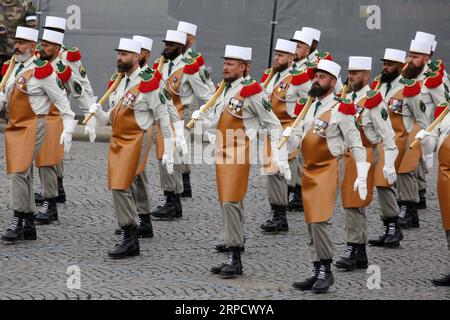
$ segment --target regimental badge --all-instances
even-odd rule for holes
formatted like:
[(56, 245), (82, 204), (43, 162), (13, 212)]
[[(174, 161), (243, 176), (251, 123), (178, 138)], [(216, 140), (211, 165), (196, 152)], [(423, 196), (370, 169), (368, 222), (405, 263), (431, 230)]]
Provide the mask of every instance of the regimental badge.
[(278, 85), (279, 89), (278, 87), (278, 92), (285, 91), (287, 87), (287, 83), (286, 82), (282, 82)]
[(24, 87), (26, 83), (26, 79), (25, 78), (21, 76), (17, 81), (17, 85), (23, 90), (24, 90)]
[(209, 80), (210, 79), (210, 75), (206, 68), (205, 67), (203, 72), (207, 80), (208, 79)]
[(83, 66), (81, 65), (80, 64), (79, 72), (82, 77), (83, 78), (85, 78), (86, 77), (87, 73)]
[(239, 100), (233, 97), (233, 98), (230, 99), (229, 103), (229, 107), (230, 111), (234, 114), (237, 114), (241, 112), (243, 108), (243, 101), (241, 100)]
[(272, 106), (270, 102), (263, 98), (262, 101), (263, 106), (267, 111), (271, 111), (272, 110)]
[(167, 100), (171, 101), (172, 99), (172, 98), (169, 92), (165, 87), (163, 90), (164, 95), (167, 99)]
[(420, 108), (423, 113), (427, 112), (426, 111), (426, 106), (423, 102), (422, 100), (420, 103)]
[(393, 113), (400, 114), (402, 113), (403, 100), (400, 100), (392, 98), (389, 101), (389, 108)]
[(136, 100), (136, 96), (129, 92), (128, 92), (125, 97), (123, 103), (126, 106), (132, 106), (135, 100)]
[(319, 119), (315, 119), (313, 123), (313, 132), (324, 138), (326, 137), (326, 135), (329, 123), (326, 121)]
[(360, 117), (362, 112), (364, 109), (364, 107), (363, 106), (355, 105), (356, 109), (355, 119), (356, 117), (356, 119)]
[(388, 113), (386, 109), (384, 108), (382, 108), (381, 111), (381, 115), (384, 121), (385, 119), (385, 122), (388, 118)]
[(199, 74), (202, 81), (202, 82), (206, 84), (207, 83), (207, 79), (205, 75), (203, 74), (205, 73), (200, 72)]
[(74, 82), (73, 86), (76, 93), (80, 95), (81, 95), (82, 91), (82, 87), (79, 82)]
[(61, 80), (57, 77), (56, 76), (56, 81), (58, 85), (61, 90), (65, 90), (64, 86)]
[(162, 104), (165, 104), (166, 100), (164, 94), (163, 95), (160, 91), (159, 96), (160, 100)]

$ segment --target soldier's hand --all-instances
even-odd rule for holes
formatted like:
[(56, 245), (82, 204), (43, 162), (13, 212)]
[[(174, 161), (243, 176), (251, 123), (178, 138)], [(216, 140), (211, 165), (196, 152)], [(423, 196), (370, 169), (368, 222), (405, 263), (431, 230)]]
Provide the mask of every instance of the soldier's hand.
[(192, 114), (191, 118), (197, 121), (200, 121), (204, 119), (205, 115), (202, 111), (198, 110), (195, 110)]
[(166, 167), (167, 171), (167, 172), (170, 176), (173, 172), (174, 161), (173, 154), (173, 146), (172, 142), (170, 138), (166, 139), (164, 139), (164, 152), (162, 160), (162, 164)]
[(94, 117), (92, 117), (85, 127), (84, 133), (89, 135), (89, 138), (90, 142), (95, 142), (96, 136), (96, 118)]
[(67, 154), (70, 150), (72, 141), (72, 134), (73, 134), (78, 123), (78, 120), (66, 119), (63, 120), (63, 125), (64, 129), (62, 134), (61, 135), (60, 140), (60, 144), (64, 144), (64, 150)]
[(89, 113), (91, 113), (95, 114), (101, 111), (102, 110), (102, 106), (100, 104), (96, 103), (95, 103), (91, 105), (89, 109)]
[(434, 143), (434, 139), (431, 134), (431, 133), (427, 131), (422, 129), (416, 134), (415, 138), (420, 140), (422, 148), (422, 152), (425, 154), (432, 154), (434, 150), (435, 145)]
[(370, 167), (370, 163), (366, 162), (358, 162), (356, 163), (357, 169), (357, 177), (354, 184), (354, 191), (358, 191), (359, 195), (362, 200), (365, 200), (367, 196), (367, 180), (368, 172)]
[(395, 169), (395, 161), (397, 157), (398, 153), (398, 150), (386, 150), (384, 151), (385, 159), (385, 163), (382, 170), (384, 178), (387, 179), (389, 184), (391, 185), (395, 183), (397, 179), (397, 177)]
[(291, 127), (287, 127), (283, 132), (283, 137), (287, 137), (288, 138), (292, 136), (294, 131), (295, 130)]

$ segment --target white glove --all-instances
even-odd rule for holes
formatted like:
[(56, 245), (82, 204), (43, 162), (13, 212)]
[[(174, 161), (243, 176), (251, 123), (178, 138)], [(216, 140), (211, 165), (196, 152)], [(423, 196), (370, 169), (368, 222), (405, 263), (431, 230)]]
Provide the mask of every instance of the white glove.
[(67, 154), (70, 150), (72, 141), (72, 134), (73, 134), (78, 123), (78, 120), (67, 119), (63, 119), (63, 125), (64, 129), (62, 134), (61, 135), (60, 140), (60, 144), (64, 144), (64, 150)]
[(216, 144), (216, 140), (217, 138), (216, 133), (211, 133), (207, 131), (205, 133), (208, 140), (211, 145), (215, 145)]
[(395, 169), (395, 161), (397, 157), (398, 153), (398, 152), (397, 148), (396, 150), (385, 150), (384, 152), (385, 158), (385, 162), (384, 166), (382, 170), (384, 177), (389, 181), (387, 182), (391, 185), (395, 183), (397, 179), (397, 177)]
[(0, 91), (0, 106), (1, 106), (5, 103), (7, 102), (6, 95), (3, 91)]
[(102, 110), (102, 106), (100, 104), (96, 103), (92, 104), (89, 108), (89, 113), (91, 113), (96, 114)]
[(89, 135), (89, 138), (90, 142), (95, 142), (96, 136), (96, 122), (97, 122), (95, 117), (92, 117), (89, 122), (85, 125), (85, 128), (84, 133)]
[(191, 119), (193, 119), (197, 121), (202, 121), (204, 119), (205, 115), (202, 111), (198, 110), (195, 110), (192, 114)]
[(422, 154), (422, 157), (424, 161), (425, 165), (425, 166), (427, 170), (428, 171), (432, 170), (433, 166), (433, 157), (434, 159), (433, 153), (429, 153), (431, 154)]
[(280, 149), (278, 149), (276, 140), (275, 142), (274, 140), (276, 139), (271, 139), (271, 143), (272, 159), (273, 163), (278, 167), (279, 171), (280, 174), (284, 176), (286, 180), (291, 180), (291, 174), (288, 162), (288, 153), (286, 144)]
[(435, 145), (435, 141), (433, 137), (430, 133), (425, 130), (421, 129), (416, 135), (415, 138), (421, 140), (422, 152), (425, 154), (432, 154), (434, 151)]
[(358, 190), (359, 195), (362, 200), (365, 200), (367, 196), (367, 177), (370, 166), (370, 163), (366, 162), (358, 162), (356, 163), (357, 169), (357, 177), (354, 184), (354, 191)]
[(188, 148), (186, 140), (184, 134), (184, 121), (182, 120), (183, 121), (178, 121), (173, 123), (174, 128), (175, 132), (175, 144), (178, 151), (181, 152), (182, 156), (184, 156), (188, 154)]
[(172, 142), (170, 138), (166, 139), (164, 139), (164, 152), (162, 160), (162, 164), (167, 167), (166, 168), (168, 173), (170, 176), (173, 172), (174, 161), (173, 154), (173, 146)]
[(292, 136), (294, 131), (295, 130), (291, 127), (287, 127), (283, 132), (283, 137), (287, 137), (288, 138)]

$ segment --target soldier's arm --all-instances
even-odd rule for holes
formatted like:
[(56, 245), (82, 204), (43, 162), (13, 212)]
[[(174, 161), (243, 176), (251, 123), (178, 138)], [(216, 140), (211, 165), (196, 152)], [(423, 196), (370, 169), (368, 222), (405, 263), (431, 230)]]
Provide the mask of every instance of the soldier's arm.
[(353, 115), (348, 115), (338, 112), (338, 126), (343, 136), (345, 143), (351, 151), (356, 162), (366, 162), (366, 152), (362, 142), (359, 130), (356, 127), (354, 117)]
[(56, 107), (60, 111), (62, 119), (74, 119), (75, 115), (73, 111), (72, 111), (70, 107), (70, 103), (67, 97), (64, 89), (60, 87), (56, 74), (52, 73), (51, 75), (43, 79), (39, 80), (42, 88), (50, 100)]
[(146, 94), (145, 95), (145, 99), (148, 107), (153, 110), (154, 118), (154, 122), (159, 121), (163, 137), (166, 139), (171, 137), (170, 122), (170, 118), (167, 104), (167, 100), (163, 102), (160, 97), (161, 92), (159, 89)]
[(207, 83), (204, 83), (200, 76), (199, 72), (197, 72), (193, 74), (185, 74), (186, 77), (187, 75), (187, 80), (189, 83), (193, 91), (195, 96), (199, 99), (206, 102), (210, 100), (214, 93), (208, 85)]
[[(248, 105), (250, 111), (253, 115), (257, 116), (261, 125), (265, 128), (270, 130), (275, 129), (281, 130), (281, 124), (279, 120), (273, 112), (271, 105), (266, 93), (263, 91), (258, 94), (253, 95), (248, 98), (250, 102)], [(246, 108), (246, 105), (243, 107)]]
[[(373, 125), (375, 130), (382, 140), (384, 150), (396, 150), (397, 148), (395, 142), (395, 133), (390, 122), (384, 102), (376, 107), (369, 110)], [(384, 112), (384, 118), (382, 113), (382, 112)]]
[(426, 106), (424, 102), (422, 100), (422, 94), (418, 94), (418, 95), (411, 97), (405, 98), (407, 101), (407, 106), (408, 106), (416, 121), (420, 126), (422, 129), (426, 129), (429, 124), (429, 121), (427, 117), (426, 110)]

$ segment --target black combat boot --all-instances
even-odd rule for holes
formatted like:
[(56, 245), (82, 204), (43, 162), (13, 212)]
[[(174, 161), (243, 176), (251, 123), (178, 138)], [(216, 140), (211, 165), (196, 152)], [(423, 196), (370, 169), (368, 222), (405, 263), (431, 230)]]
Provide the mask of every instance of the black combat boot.
[(124, 258), (128, 256), (136, 256), (140, 255), (140, 248), (137, 236), (137, 227), (134, 225), (130, 226), (122, 227), (122, 231), (120, 236), (120, 240), (108, 253), (108, 257), (115, 259), (120, 259)]
[(261, 225), (261, 229), (267, 232), (271, 232), (288, 231), (289, 229), (286, 214), (286, 207), (284, 206), (280, 206), (271, 204), (271, 208), (272, 218), (271, 220), (267, 220), (265, 224)]
[(357, 244), (356, 247), (356, 268), (359, 269), (367, 269), (368, 267), (368, 259), (366, 249), (366, 244)]
[(181, 198), (181, 194), (173, 194), (173, 196), (172, 200), (175, 210), (174, 217), (177, 218), (182, 218), (182, 207)]
[(373, 246), (381, 247), (384, 246), (384, 243), (387, 237), (389, 229), (389, 224), (388, 220), (384, 219), (383, 222), (384, 228), (382, 233), (376, 238), (369, 239), (368, 243)]
[(34, 193), (35, 199), (36, 206), (37, 205), (42, 205), (45, 200), (42, 194), (40, 193)]
[(150, 214), (139, 214), (139, 224), (137, 228), (137, 236), (143, 238), (150, 238), (154, 237), (152, 224)]
[(445, 286), (450, 287), (450, 273), (440, 278), (436, 278), (431, 280), (432, 283), (437, 286)]
[(36, 233), (36, 229), (34, 224), (34, 220), (33, 213), (26, 213), (15, 211), (12, 222), (11, 227), (1, 236), (2, 240), (9, 242), (14, 242), (18, 240), (36, 240), (37, 238)]
[(319, 274), (320, 268), (320, 262), (313, 262), (313, 268), (312, 275), (304, 280), (303, 281), (295, 282), (291, 285), (295, 288), (303, 291), (306, 290), (311, 290), (313, 286), (317, 280)]
[(426, 203), (426, 199), (425, 195), (426, 193), (426, 189), (422, 189), (420, 190), (419, 191), (419, 198), (420, 200), (417, 207), (419, 209), (426, 209), (427, 207)]
[(288, 210), (289, 211), (296, 211), (301, 212), (303, 211), (303, 207), (301, 191), (301, 186), (299, 185), (294, 186), (296, 187), (288, 187), (292, 189), (288, 189), (290, 196), (291, 194), (293, 195), (289, 197)]
[(403, 240), (403, 235), (402, 231), (398, 222), (398, 217), (394, 217), (394, 218), (387, 219), (388, 223), (388, 231), (387, 236), (384, 243), (384, 246), (388, 248), (397, 247), (400, 245), (400, 241)]
[(311, 290), (312, 290), (313, 293), (319, 294), (327, 292), (332, 285), (334, 284), (334, 277), (332, 272), (331, 271), (331, 267), (332, 259), (329, 259), (325, 260), (321, 260), (321, 264), (318, 277)]
[(242, 268), (243, 270), (241, 259), (239, 247), (229, 247), (229, 251), (228, 258), (224, 265), (221, 269), (219, 274), (224, 278), (231, 278), (240, 275), (242, 275)]
[(58, 216), (57, 206), (56, 202), (56, 198), (46, 198), (42, 206), (42, 207), (36, 215), (35, 217), (35, 221), (37, 224), (41, 224), (43, 225), (51, 223), (52, 221), (56, 221), (59, 219)]
[(183, 182), (183, 186), (184, 190), (182, 194), (181, 193), (181, 197), (185, 198), (186, 197), (191, 198), (192, 196), (192, 191), (190, 181), (190, 173), (184, 173), (183, 175), (182, 173)]
[(66, 196), (65, 191), (63, 185), (63, 178), (61, 177), (59, 177), (57, 178), (58, 182), (58, 195), (56, 199), (56, 202), (59, 203), (65, 203), (66, 201)]
[[(221, 243), (223, 244), (218, 244), (215, 246), (215, 250), (218, 252), (229, 252), (229, 250), (225, 243)], [(239, 249), (241, 253), (245, 251), (245, 247), (243, 246), (241, 247), (239, 247)]]
[(173, 202), (174, 192), (163, 191), (166, 197), (166, 198), (165, 202), (163, 206), (158, 206), (156, 210), (152, 212), (152, 215), (157, 218), (164, 219), (174, 219), (175, 215), (175, 206)]
[(347, 271), (351, 271), (355, 269), (357, 260), (356, 259), (356, 252), (357, 244), (351, 243), (348, 242), (344, 256), (343, 256), (335, 263), (335, 267), (343, 269)]
[(399, 226), (403, 229), (408, 229), (410, 224), (411, 224), (411, 219), (410, 210), (408, 210), (408, 204), (411, 204), (409, 203), (400, 201), (399, 204), (399, 215), (398, 222)]
[(408, 213), (411, 218), (410, 218), (408, 227), (411, 228), (419, 228), (420, 226), (418, 211), (418, 203), (409, 203), (408, 206), (407, 211), (408, 209)]

